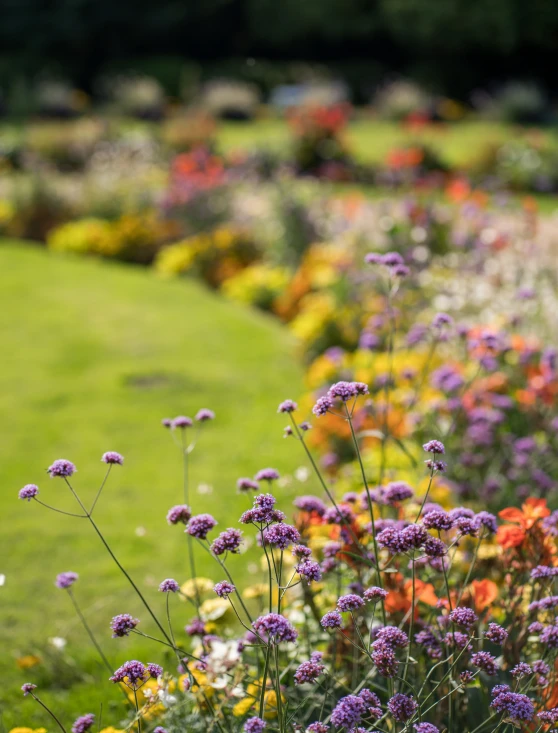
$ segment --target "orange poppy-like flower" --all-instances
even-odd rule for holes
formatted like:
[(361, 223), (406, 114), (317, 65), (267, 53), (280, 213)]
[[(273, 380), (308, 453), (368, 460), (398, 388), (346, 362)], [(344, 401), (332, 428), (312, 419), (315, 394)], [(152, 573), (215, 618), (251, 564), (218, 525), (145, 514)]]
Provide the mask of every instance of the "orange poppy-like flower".
[(499, 512), (499, 516), (503, 519), (520, 525), (523, 529), (527, 530), (531, 528), (537, 521), (550, 515), (550, 510), (548, 507), (545, 499), (538, 499), (534, 497), (530, 497), (522, 504), (521, 509), (513, 507), (509, 507)]
[(501, 547), (508, 549), (521, 546), (526, 538), (526, 531), (521, 527), (513, 525), (508, 525), (506, 526), (500, 526), (497, 531), (496, 540)]
[(488, 579), (484, 579), (482, 580), (473, 580), (470, 585), (470, 590), (474, 603), (476, 611), (481, 612), (487, 608), (495, 601), (498, 596), (498, 587), (495, 582)]
[[(394, 590), (389, 589), (389, 594), (384, 602), (385, 608), (389, 613), (400, 612), (406, 613), (410, 609), (412, 601), (412, 580), (408, 579), (400, 589)], [(415, 604), (422, 602), (430, 606), (434, 606), (438, 603), (438, 598), (435, 593), (433, 585), (422, 581), (419, 579), (415, 579)], [(416, 613), (419, 613), (417, 608)]]

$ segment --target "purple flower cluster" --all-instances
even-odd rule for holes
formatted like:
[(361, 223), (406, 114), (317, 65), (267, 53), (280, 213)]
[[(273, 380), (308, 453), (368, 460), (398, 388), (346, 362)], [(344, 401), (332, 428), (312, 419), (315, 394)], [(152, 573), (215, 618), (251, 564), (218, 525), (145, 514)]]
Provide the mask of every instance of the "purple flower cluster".
[(160, 583), (159, 590), (161, 592), (168, 593), (170, 592), (175, 593), (179, 591), (180, 589), (179, 585), (176, 580), (172, 579), (166, 579)]
[(490, 676), (494, 676), (497, 674), (498, 668), (497, 662), (494, 656), (487, 652), (480, 651), (471, 656), (471, 660), (472, 664), (485, 672)]
[(202, 408), (195, 414), (195, 420), (202, 423), (215, 419), (215, 413), (211, 410), (207, 408)]
[(386, 488), (383, 496), (386, 503), (393, 504), (412, 498), (414, 493), (411, 487), (405, 482), (400, 481), (390, 483)]
[(297, 403), (292, 400), (288, 399), (279, 404), (278, 409), (278, 413), (291, 413), (295, 411), (298, 407)]
[(32, 683), (24, 683), (21, 688), (22, 691), (24, 696), (26, 696), (33, 693), (33, 690), (37, 688), (37, 685), (36, 685)]
[(363, 594), (364, 599), (368, 602), (375, 603), (380, 600), (384, 600), (389, 595), (387, 591), (379, 587), (373, 586), (373, 587), (366, 589)]
[(310, 733), (327, 733), (329, 729), (329, 725), (318, 721), (308, 725), (307, 730)]
[(39, 492), (39, 490), (37, 486), (33, 484), (28, 484), (21, 489), (18, 494), (19, 499), (24, 500), (30, 501), (35, 497), (36, 497)]
[(306, 579), (309, 583), (313, 581), (319, 582), (322, 577), (322, 571), (318, 562), (306, 558), (303, 562), (296, 566), (296, 572)]
[(558, 706), (549, 710), (538, 713), (538, 717), (543, 723), (548, 724), (554, 724), (558, 723)]
[(311, 513), (315, 513), (320, 517), (324, 515), (326, 511), (326, 506), (321, 500), (314, 496), (309, 495), (307, 496), (302, 496), (298, 497), (294, 500), (294, 504), (299, 510)]
[(184, 416), (177, 416), (172, 420), (171, 427), (174, 429), (185, 429), (193, 426), (193, 421), (190, 417)]
[(356, 610), (364, 606), (364, 600), (359, 595), (355, 594), (348, 594), (343, 596), (339, 597), (337, 604), (337, 610), (341, 612), (348, 612)]
[(120, 614), (112, 618), (110, 626), (113, 632), (112, 638), (128, 636), (133, 629), (139, 624), (139, 619), (135, 619), (129, 614)]
[(296, 684), (301, 684), (308, 683), (313, 684), (323, 672), (325, 668), (322, 662), (322, 652), (314, 652), (311, 656), (310, 660), (301, 663), (295, 672), (294, 677)]
[(375, 647), (384, 644), (394, 648), (403, 648), (407, 646), (409, 642), (407, 634), (396, 626), (386, 626), (379, 629), (376, 635), (376, 639), (373, 645)]
[(166, 518), (169, 525), (175, 525), (180, 523), (187, 524), (190, 519), (192, 515), (190, 507), (184, 504), (182, 505), (177, 505), (171, 508), (168, 512)]
[(422, 722), (424, 723), (419, 723), (414, 725), (414, 730), (415, 728), (416, 733), (440, 733), (439, 728), (432, 724), (427, 722)]
[(266, 530), (263, 534), (264, 541), (268, 544), (277, 547), (282, 550), (284, 550), (292, 544), (298, 543), (300, 540), (300, 535), (298, 531), (294, 526), (282, 523), (274, 525)]
[(265, 468), (258, 471), (253, 479), (257, 482), (265, 480), (266, 481), (271, 482), (275, 480), (279, 479), (280, 475), (276, 469), (270, 468)]
[(110, 679), (114, 683), (123, 683), (132, 688), (137, 689), (143, 685), (150, 677), (156, 678), (162, 675), (163, 669), (158, 665), (151, 663), (146, 665), (136, 660), (132, 660), (125, 663), (114, 672)]
[(263, 733), (266, 726), (266, 724), (261, 718), (257, 717), (251, 717), (246, 721), (244, 725), (244, 729), (245, 733)]
[(108, 451), (103, 454), (101, 461), (107, 464), (111, 465), (115, 464), (122, 465), (124, 461), (124, 459), (122, 455), (114, 451)]
[(209, 532), (217, 525), (217, 521), (209, 514), (205, 513), (194, 516), (189, 520), (185, 531), (192, 536), (202, 540), (206, 538)]
[(270, 494), (258, 494), (254, 499), (253, 508), (243, 513), (240, 519), (240, 523), (247, 524), (253, 523), (256, 524), (269, 524), (273, 522), (282, 522), (285, 516), (281, 511), (274, 509), (276, 499)]
[(56, 587), (63, 589), (68, 589), (78, 580), (79, 576), (78, 574), (72, 571), (67, 571), (61, 573), (57, 575), (55, 583)]
[(414, 697), (405, 695), (401, 693), (396, 693), (388, 702), (388, 709), (396, 721), (400, 722), (404, 722), (408, 720), (412, 717), (418, 708), (418, 705)]
[(246, 477), (242, 477), (237, 480), (237, 487), (238, 491), (243, 492), (251, 490), (258, 491), (259, 489), (259, 484), (252, 479)]
[(356, 695), (349, 695), (340, 699), (331, 714), (331, 722), (337, 728), (343, 728), (349, 730), (353, 730), (359, 723), (366, 710), (366, 703), (362, 698)]
[[(497, 693), (491, 703), (492, 708), (501, 713), (506, 713), (507, 717), (515, 722), (528, 721), (533, 719), (535, 712), (533, 704), (530, 698), (523, 694), (511, 692), (509, 689)], [(494, 688), (492, 692), (493, 692), (498, 688)]]
[(75, 466), (71, 461), (64, 459), (56, 459), (53, 463), (47, 470), (51, 477), (51, 478), (56, 477), (69, 477), (73, 475), (77, 470)]
[(449, 531), (453, 526), (454, 522), (447, 512), (440, 510), (434, 510), (426, 513), (423, 518), (423, 524), (428, 529), (433, 529), (439, 531)]
[(93, 726), (95, 721), (95, 716), (90, 713), (77, 718), (73, 724), (71, 729), (72, 733), (86, 733)]
[(532, 579), (544, 579), (553, 577), (558, 576), (558, 566), (553, 567), (549, 566), (539, 565), (532, 570), (530, 574)]
[(495, 623), (489, 623), (488, 628), (484, 634), (485, 638), (494, 643), (500, 645), (504, 643), (508, 637), (508, 632), (501, 626)]
[(219, 597), (224, 598), (228, 597), (228, 596), (236, 591), (236, 587), (228, 581), (221, 581), (214, 586), (214, 591)]
[(338, 611), (332, 611), (327, 613), (322, 617), (321, 622), (321, 626), (325, 629), (334, 629), (341, 628), (343, 621), (341, 616)]
[(436, 440), (431, 440), (423, 445), (423, 450), (426, 452), (436, 454), (445, 454), (445, 448), (444, 444), (440, 441)]
[(324, 395), (317, 400), (312, 411), (316, 416), (322, 416), (332, 409), (337, 399), (346, 404), (350, 400), (369, 393), (369, 389), (367, 385), (361, 382), (352, 382), (340, 381), (331, 386), (326, 395)]
[(475, 624), (478, 619), (477, 615), (472, 609), (465, 607), (457, 607), (448, 615), (451, 622), (469, 629)]
[(239, 552), (240, 545), (242, 541), (242, 532), (234, 528), (229, 528), (222, 533), (212, 542), (210, 550), (216, 555), (220, 555), (226, 552), (236, 553)]
[(513, 669), (511, 670), (511, 674), (514, 678), (519, 679), (533, 674), (533, 670), (531, 666), (524, 662), (520, 662), (519, 664), (515, 665)]
[(298, 633), (287, 619), (280, 614), (274, 613), (270, 613), (256, 619), (252, 624), (256, 632), (261, 636), (268, 639), (269, 643), (292, 642), (297, 641)]

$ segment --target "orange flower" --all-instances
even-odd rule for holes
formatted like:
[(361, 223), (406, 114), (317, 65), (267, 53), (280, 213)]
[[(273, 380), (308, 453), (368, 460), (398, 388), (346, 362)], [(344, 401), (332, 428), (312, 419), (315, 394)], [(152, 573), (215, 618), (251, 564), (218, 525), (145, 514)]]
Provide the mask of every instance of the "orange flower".
[(498, 588), (495, 582), (488, 579), (482, 580), (475, 580), (470, 583), (470, 591), (473, 598), (476, 610), (480, 612), (486, 609), (495, 601), (498, 596)]
[[(412, 601), (412, 580), (407, 580), (401, 589), (395, 590), (389, 590), (389, 594), (384, 603), (386, 611), (391, 613), (399, 611), (405, 613), (410, 609)], [(435, 606), (438, 601), (433, 585), (417, 579), (415, 581), (415, 604), (418, 604), (419, 601), (431, 606)], [(401, 578), (399, 574), (395, 577)], [(417, 614), (419, 609), (416, 609)]]
[(517, 508), (511, 507), (505, 509), (499, 512), (499, 516), (503, 519), (518, 524), (525, 530), (529, 529), (539, 520), (550, 515), (550, 510), (547, 506), (546, 500), (529, 497), (522, 505), (521, 510)]
[(500, 526), (497, 531), (496, 538), (499, 545), (505, 549), (521, 546), (526, 538), (526, 532), (522, 527), (506, 525), (508, 526)]

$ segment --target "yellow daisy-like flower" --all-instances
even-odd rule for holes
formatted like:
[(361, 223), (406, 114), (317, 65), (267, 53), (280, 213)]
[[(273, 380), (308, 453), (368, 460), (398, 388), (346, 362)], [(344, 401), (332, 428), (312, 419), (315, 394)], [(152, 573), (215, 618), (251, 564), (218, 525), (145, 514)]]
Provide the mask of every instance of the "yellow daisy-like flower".
[(185, 582), (181, 587), (182, 594), (188, 598), (195, 599), (197, 594), (202, 595), (212, 591), (215, 584), (213, 580), (203, 577), (196, 577), (198, 578), (191, 579)]

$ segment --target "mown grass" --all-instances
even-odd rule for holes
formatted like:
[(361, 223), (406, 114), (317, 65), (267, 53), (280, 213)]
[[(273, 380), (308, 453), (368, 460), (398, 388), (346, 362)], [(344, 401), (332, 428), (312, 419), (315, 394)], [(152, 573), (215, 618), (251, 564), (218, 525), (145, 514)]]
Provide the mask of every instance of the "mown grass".
[[(281, 438), (283, 423), (275, 411), (278, 401), (301, 390), (301, 376), (290, 337), (274, 320), (227, 302), (190, 280), (161, 281), (150, 270), (54, 256), (35, 246), (14, 242), (0, 243), (0, 335), (4, 355), (0, 372), (0, 401), (4, 427), (0, 450), (2, 470), (0, 572), (7, 577), (0, 591), (0, 704), (3, 726), (54, 726), (30, 698), (23, 698), (18, 688), (26, 680), (38, 682), (45, 700), (54, 704), (68, 725), (78, 713), (96, 712), (104, 700), (104, 724), (116, 723), (122, 715), (122, 703), (76, 621), (66, 593), (53, 587), (56, 573), (71, 569), (81, 574), (75, 592), (110, 661), (118, 665), (127, 659), (162, 660), (162, 648), (144, 640), (111, 640), (108, 624), (114, 613), (129, 612), (139, 616), (146, 633), (155, 629), (88, 524), (17, 500), (17, 490), (29, 481), (40, 485), (42, 500), (71, 511), (73, 502), (62, 480), (50, 480), (44, 471), (54, 458), (67, 457), (76, 463), (75, 487), (90, 501), (104, 473), (100, 458), (105, 449), (124, 453), (125, 466), (114, 469), (95, 516), (119, 556), (161, 615), (165, 606), (157, 585), (164, 578), (188, 579), (184, 534), (179, 527), (166, 526), (166, 509), (182, 500), (181, 458), (169, 435), (160, 425), (161, 417), (192, 413), (205, 406), (215, 409), (218, 418), (205, 429), (192, 458), (193, 509), (213, 512), (223, 528), (236, 521), (247, 502), (235, 494), (235, 479), (268, 465), (290, 472), (302, 462), (294, 444)], [(178, 630), (193, 613), (173, 597)], [(218, 581), (222, 574), (199, 555), (199, 572)], [(29, 670), (18, 670), (17, 659), (35, 654), (43, 661)], [(47, 640), (57, 636), (69, 640), (63, 656), (55, 652)], [(296, 487), (281, 489), (281, 502), (287, 505)], [(200, 482), (213, 487), (212, 493), (198, 493)]]

